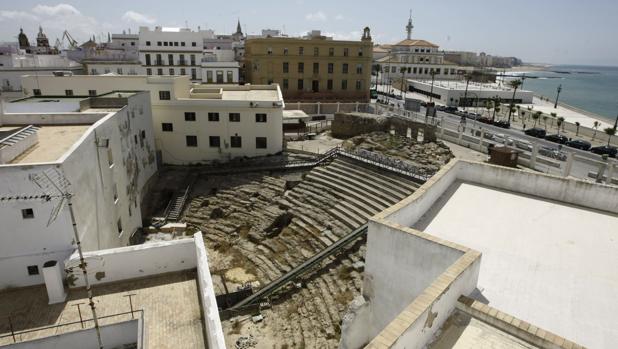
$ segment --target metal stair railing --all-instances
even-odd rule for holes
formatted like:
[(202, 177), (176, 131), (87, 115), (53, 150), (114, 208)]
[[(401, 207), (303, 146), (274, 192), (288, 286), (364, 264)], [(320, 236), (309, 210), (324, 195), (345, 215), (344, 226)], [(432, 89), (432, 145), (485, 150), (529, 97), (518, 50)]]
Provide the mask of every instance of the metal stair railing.
[(268, 296), (286, 285), (291, 281), (297, 278), (328, 257), (339, 251), (351, 242), (363, 235), (367, 232), (367, 224), (364, 224), (337, 241), (311, 257), (309, 259), (277, 279), (262, 288), (257, 292), (234, 305), (230, 309), (238, 309), (253, 303)]

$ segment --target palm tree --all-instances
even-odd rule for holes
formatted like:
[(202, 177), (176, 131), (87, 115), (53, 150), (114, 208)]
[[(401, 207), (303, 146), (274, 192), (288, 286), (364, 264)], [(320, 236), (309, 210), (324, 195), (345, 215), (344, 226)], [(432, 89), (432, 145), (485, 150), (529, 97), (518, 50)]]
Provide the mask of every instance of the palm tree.
[[(517, 112), (517, 116), (521, 118), (522, 117), (521, 112), (521, 107), (522, 106), (518, 105), (516, 107)], [(523, 119), (522, 120), (523, 122)]]
[(547, 129), (547, 122), (548, 116), (546, 115), (542, 115), (542, 119), (544, 123), (544, 127), (546, 131)]
[(576, 121), (575, 123), (576, 127), (576, 136), (578, 136), (579, 131), (580, 123)]
[(531, 115), (533, 116), (531, 116), (534, 121), (534, 123), (533, 127), (536, 127), (537, 122), (541, 116), (542, 114), (542, 112), (538, 111), (535, 113)]
[(563, 117), (558, 117), (557, 120), (558, 136), (560, 133), (560, 127), (564, 124), (565, 118)]
[(489, 100), (486, 100), (485, 103), (485, 108), (487, 109), (488, 115), (488, 116), (491, 115), (490, 110), (491, 112), (492, 104)]
[(557, 117), (557, 113), (553, 112), (551, 114), (550, 112), (551, 120), (551, 127), (553, 127), (555, 118)]
[(379, 79), (378, 81), (379, 75), (380, 71), (381, 73), (381, 68), (380, 64), (377, 64), (373, 67), (375, 68), (376, 76), (376, 90), (378, 89), (378, 85)]
[(593, 126), (594, 131), (592, 139), (593, 140), (595, 139), (598, 127), (600, 126), (600, 122), (598, 121), (594, 121)]
[(496, 98), (492, 99), (492, 103), (494, 111), (493, 112), (492, 121), (495, 121), (496, 112), (499, 112), (500, 110), (501, 98), (499, 97), (494, 97)]
[(606, 128), (605, 127), (604, 131), (608, 136), (608, 142), (607, 146), (609, 147), (610, 145), (611, 139), (616, 133), (616, 128), (610, 127)]
[(511, 101), (511, 109), (509, 109), (508, 122), (509, 124), (511, 120), (512, 109), (514, 105), (515, 95), (517, 90), (522, 84), (523, 83), (521, 79), (516, 79), (518, 80), (513, 80), (508, 83), (509, 87), (511, 87), (513, 90), (513, 95)]

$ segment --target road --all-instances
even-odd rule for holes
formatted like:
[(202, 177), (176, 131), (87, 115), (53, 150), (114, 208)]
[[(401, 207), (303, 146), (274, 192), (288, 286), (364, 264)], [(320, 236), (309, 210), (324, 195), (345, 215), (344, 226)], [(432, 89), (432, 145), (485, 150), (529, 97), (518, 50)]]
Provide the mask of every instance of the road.
[[(468, 119), (465, 125), (465, 132), (472, 134), (473, 130), (482, 130), (493, 135), (499, 135), (503, 138), (509, 138), (515, 141), (523, 141), (532, 144), (536, 143), (541, 147), (558, 150), (564, 154), (573, 153), (577, 156), (573, 164), (571, 171), (572, 176), (580, 178), (587, 178), (590, 171), (596, 172), (598, 169), (598, 165), (585, 162), (586, 160), (599, 162), (603, 161), (601, 156), (590, 152), (564, 146), (542, 139), (529, 136), (525, 134), (521, 128), (504, 129), (493, 125), (484, 124), (476, 121)], [(448, 130), (457, 132), (462, 128), (460, 116), (449, 113), (437, 111), (435, 119)], [(544, 172), (555, 174), (562, 174), (562, 169), (549, 166), (539, 165)], [(389, 102), (397, 106), (403, 106), (403, 101), (393, 98), (387, 98)], [(420, 115), (425, 115), (425, 108), (421, 107)], [(554, 159), (554, 161), (559, 162), (563, 168), (565, 162)], [(578, 157), (585, 161), (577, 160)], [(499, 141), (494, 141), (494, 143), (499, 143)], [(385, 99), (385, 96), (380, 97)]]

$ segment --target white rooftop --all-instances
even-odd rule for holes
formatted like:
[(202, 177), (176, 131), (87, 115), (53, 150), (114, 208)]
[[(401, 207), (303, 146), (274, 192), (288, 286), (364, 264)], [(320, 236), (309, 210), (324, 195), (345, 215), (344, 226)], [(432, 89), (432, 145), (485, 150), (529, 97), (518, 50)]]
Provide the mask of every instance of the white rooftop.
[(455, 181), (413, 227), (439, 237), (480, 251), (482, 255), (478, 284), (479, 294), (476, 298), (507, 313), (564, 337), (591, 348), (618, 348), (618, 300), (618, 216), (608, 213), (464, 182)]

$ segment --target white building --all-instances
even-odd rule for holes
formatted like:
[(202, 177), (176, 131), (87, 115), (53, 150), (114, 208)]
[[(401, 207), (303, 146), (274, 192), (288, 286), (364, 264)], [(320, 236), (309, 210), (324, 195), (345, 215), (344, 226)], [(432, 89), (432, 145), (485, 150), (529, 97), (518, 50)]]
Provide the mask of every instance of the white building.
[(192, 81), (201, 81), (201, 59), (204, 48), (204, 39), (215, 39), (214, 31), (210, 30), (203, 30), (193, 31), (188, 28), (168, 28), (157, 26), (153, 31), (146, 27), (140, 27), (139, 38), (139, 59), (146, 75), (189, 75)]
[[(492, 84), (471, 82), (466, 86), (466, 81), (438, 80), (434, 80), (432, 84), (431, 78), (428, 80), (419, 80), (407, 79), (407, 90), (428, 96), (433, 96), (434, 101), (440, 104), (451, 106), (477, 106), (484, 107), (486, 101), (490, 101), (498, 97), (501, 103), (510, 103), (513, 98), (513, 89)], [(518, 104), (531, 104), (534, 94), (532, 91), (517, 89), (513, 103)]]
[(121, 86), (126, 90), (149, 91), (151, 95), (152, 111), (157, 153), (157, 158), (162, 162), (168, 164), (188, 164), (227, 160), (237, 157), (247, 157), (262, 156), (281, 152), (283, 145), (282, 123), (284, 104), (279, 85), (191, 85), (188, 76), (164, 77), (132, 76), (46, 76), (37, 78), (29, 76), (24, 78), (24, 85), (29, 94), (38, 93), (52, 95), (63, 95), (67, 93), (84, 96), (112, 91)]
[(59, 55), (35, 54), (28, 54), (21, 50), (11, 51), (7, 49), (8, 53), (0, 55), (0, 94), (5, 95), (1, 97), (21, 97), (22, 91), (21, 79), (23, 75), (48, 75), (55, 71), (68, 71), (76, 74), (80, 74), (84, 71), (82, 65)]
[(406, 27), (407, 34), (407, 38), (393, 45), (385, 45), (374, 48), (374, 67), (378, 65), (381, 72), (381, 78), (384, 83), (389, 83), (404, 76), (411, 78), (430, 78), (433, 72), (437, 78), (443, 80), (452, 79), (450, 80), (460, 79), (465, 72), (473, 70), (473, 67), (464, 67), (448, 62), (444, 58), (444, 53), (439, 50), (439, 46), (426, 40), (418, 39), (412, 39), (412, 31), (413, 27), (411, 17)]
[(43, 284), (42, 265), (50, 260), (61, 263), (71, 255), (75, 248), (73, 231), (68, 206), (59, 206), (61, 199), (45, 195), (56, 195), (57, 191), (40, 189), (31, 179), (31, 175), (57, 171), (69, 181), (76, 221), (83, 249), (88, 251), (129, 245), (130, 238), (142, 224), (141, 202), (150, 179), (157, 170), (154, 148), (154, 141), (149, 94), (141, 92), (115, 92), (95, 97), (32, 97), (3, 103), (0, 118), (1, 143), (0, 148), (2, 163), (0, 167), (0, 218), (3, 227), (0, 237), (0, 288)]

